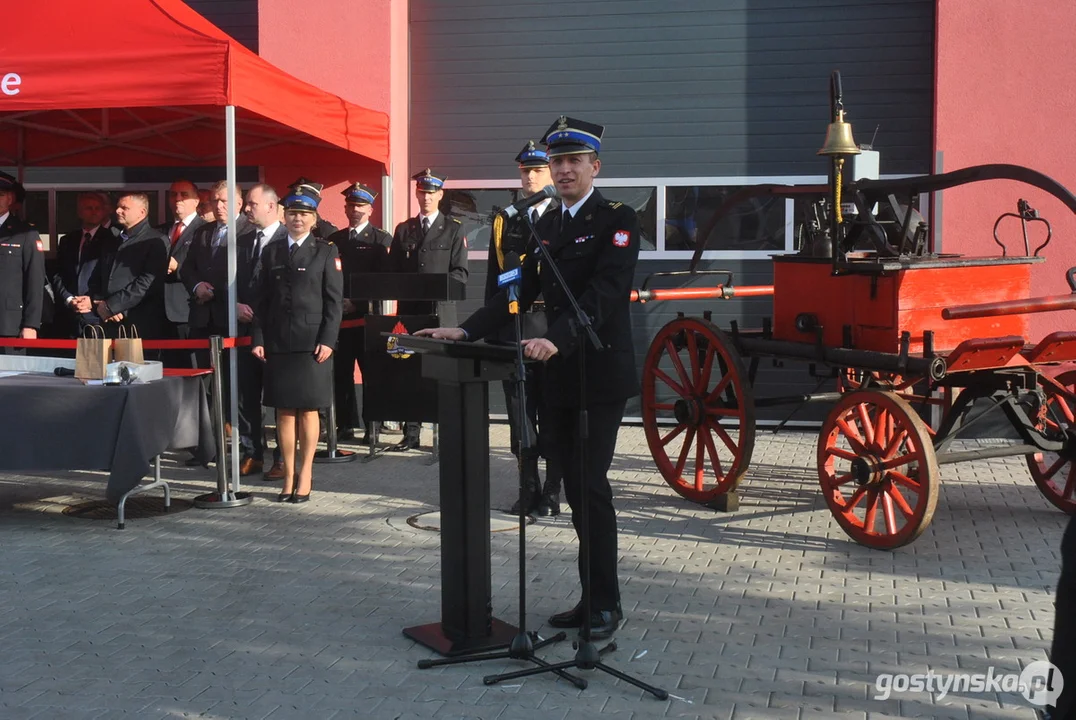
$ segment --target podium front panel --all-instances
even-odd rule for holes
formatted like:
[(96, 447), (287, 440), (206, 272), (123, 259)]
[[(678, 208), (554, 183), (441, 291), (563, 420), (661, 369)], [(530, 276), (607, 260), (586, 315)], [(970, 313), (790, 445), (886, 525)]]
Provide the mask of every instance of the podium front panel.
[(387, 340), (381, 333), (413, 333), (420, 329), (439, 326), (438, 318), (428, 315), (383, 316), (367, 315), (366, 319), (363, 376), (363, 421), (438, 422), (437, 381), (422, 376), (422, 357), (417, 353), (400, 353), (391, 356), (387, 350)]

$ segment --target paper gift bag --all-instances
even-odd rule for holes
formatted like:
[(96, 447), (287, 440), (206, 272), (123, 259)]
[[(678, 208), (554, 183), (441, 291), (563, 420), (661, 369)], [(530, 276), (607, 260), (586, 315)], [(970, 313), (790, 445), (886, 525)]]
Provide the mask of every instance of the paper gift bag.
[(144, 360), (142, 340), (138, 335), (137, 330), (134, 326), (131, 326), (129, 336), (124, 327), (121, 325), (119, 329), (119, 337), (114, 340), (114, 360), (118, 362), (122, 361), (143, 364)]
[(88, 326), (84, 331), (84, 336), (76, 340), (76, 358), (75, 377), (84, 380), (103, 380), (107, 373), (107, 366), (111, 359), (111, 340), (105, 337), (103, 329), (99, 326)]

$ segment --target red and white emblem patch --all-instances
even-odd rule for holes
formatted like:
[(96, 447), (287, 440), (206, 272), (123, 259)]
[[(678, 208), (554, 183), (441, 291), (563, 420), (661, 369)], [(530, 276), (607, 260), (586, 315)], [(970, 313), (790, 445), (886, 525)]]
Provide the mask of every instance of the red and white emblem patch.
[(338, 271), (342, 271), (342, 262), (340, 258), (336, 257), (335, 259), (334, 257), (335, 269)]
[(614, 246), (623, 248), (628, 246), (630, 243), (630, 232), (626, 230), (618, 230), (613, 237), (613, 242)]
[(43, 244), (41, 240), (37, 240), (36, 243), (36, 247), (39, 252), (44, 252)]

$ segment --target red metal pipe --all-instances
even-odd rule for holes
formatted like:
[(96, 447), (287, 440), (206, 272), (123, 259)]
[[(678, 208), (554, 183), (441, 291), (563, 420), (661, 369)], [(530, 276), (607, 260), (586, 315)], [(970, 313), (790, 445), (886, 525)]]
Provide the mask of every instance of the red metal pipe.
[(630, 302), (646, 302), (676, 300), (725, 299), (730, 299), (736, 297), (748, 297), (771, 296), (774, 291), (773, 286), (763, 286), (728, 286), (706, 287), (646, 289), (632, 290), (630, 296)]
[(1076, 294), (1068, 295), (1047, 296), (1007, 301), (958, 306), (943, 309), (942, 314), (943, 319), (950, 320), (1028, 314), (1064, 310), (1076, 309)]

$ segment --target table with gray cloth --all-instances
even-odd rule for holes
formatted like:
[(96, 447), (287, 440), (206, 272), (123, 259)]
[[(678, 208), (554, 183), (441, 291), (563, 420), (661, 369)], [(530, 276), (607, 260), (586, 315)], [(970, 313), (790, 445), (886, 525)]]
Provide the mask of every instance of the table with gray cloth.
[(150, 472), (152, 459), (169, 449), (196, 448), (202, 457), (212, 457), (212, 428), (203, 385), (198, 377), (167, 377), (153, 382), (121, 386), (85, 385), (75, 378), (25, 374), (0, 379), (0, 471), (81, 470), (110, 470), (105, 498), (115, 504)]

